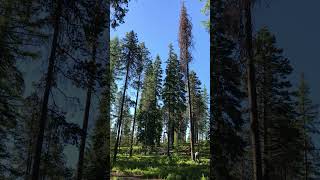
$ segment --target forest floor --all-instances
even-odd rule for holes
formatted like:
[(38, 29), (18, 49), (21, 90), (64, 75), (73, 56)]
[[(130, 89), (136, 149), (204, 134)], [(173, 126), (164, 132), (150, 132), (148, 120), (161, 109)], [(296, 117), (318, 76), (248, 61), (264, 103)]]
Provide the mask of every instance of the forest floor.
[(150, 155), (140, 154), (135, 154), (130, 158), (128, 154), (120, 153), (117, 158), (117, 162), (113, 166), (112, 171), (112, 175), (113, 179), (176, 179), (188, 179), (192, 180), (203, 179), (209, 175), (209, 159), (206, 157), (201, 157), (201, 162), (195, 162), (191, 160), (189, 155), (176, 153), (172, 154), (171, 158), (168, 158), (167, 155), (160, 155), (154, 154)]

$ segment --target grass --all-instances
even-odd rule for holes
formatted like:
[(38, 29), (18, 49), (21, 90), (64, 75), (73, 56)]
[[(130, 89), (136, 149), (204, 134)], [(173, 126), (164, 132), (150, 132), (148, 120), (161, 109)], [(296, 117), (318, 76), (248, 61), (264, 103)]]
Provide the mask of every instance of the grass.
[[(188, 179), (192, 180), (203, 179), (208, 176), (209, 172), (209, 159), (205, 158), (206, 157), (201, 158), (201, 163), (195, 162), (191, 160), (189, 156), (185, 155), (178, 155), (175, 152), (170, 159), (165, 155), (155, 155), (157, 154), (149, 155), (145, 155), (141, 154), (130, 156), (123, 154), (118, 155), (116, 164), (113, 165), (113, 174), (124, 176), (138, 177), (146, 179), (146, 178), (169, 179)], [(135, 149), (139, 149), (136, 146)], [(122, 151), (125, 152), (126, 150)]]

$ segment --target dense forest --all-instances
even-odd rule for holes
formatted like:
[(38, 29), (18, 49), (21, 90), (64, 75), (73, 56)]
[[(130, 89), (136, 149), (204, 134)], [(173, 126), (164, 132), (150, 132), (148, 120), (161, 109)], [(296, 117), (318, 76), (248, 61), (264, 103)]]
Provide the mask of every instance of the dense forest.
[[(110, 27), (114, 28), (123, 22), (123, 18), (127, 10), (127, 1), (89, 0), (82, 1), (48, 0), (5, 0), (0, 2), (0, 32), (1, 36), (0, 45), (0, 144), (0, 179), (85, 179), (106, 179), (110, 178), (110, 160), (108, 139), (110, 98), (109, 87), (110, 82), (109, 39)], [(79, 152), (76, 168), (71, 166), (68, 157), (73, 156), (73, 151)], [(88, 121), (95, 121), (92, 133), (88, 131)], [(76, 123), (75, 119), (82, 119), (81, 123)], [(98, 112), (92, 111), (94, 107)]]
[(210, 29), (211, 43), (210, 55), (211, 59), (210, 118), (210, 148), (211, 152), (210, 167), (210, 179), (247, 179), (262, 180), (275, 179), (279, 180), (294, 179), (319, 179), (319, 153), (315, 139), (319, 135), (317, 114), (318, 106), (312, 102), (310, 95), (310, 89), (302, 72), (297, 86), (293, 85), (292, 75), (294, 68), (289, 59), (284, 56), (284, 50), (278, 46), (276, 36), (266, 27), (256, 30), (253, 25), (252, 10), (256, 1), (216, 0), (211, 5)]
[(246, 0), (199, 0), (205, 4), (201, 13), (211, 17), (202, 24), (210, 35), (210, 87), (205, 87), (199, 76), (199, 69), (191, 69), (191, 63), (199, 59), (193, 59), (193, 27), (185, 3), (181, 2), (178, 27), (180, 31), (172, 41), (178, 40), (178, 48), (174, 48), (173, 44), (167, 44), (168, 59), (164, 59), (158, 55), (154, 57), (145, 43), (143, 34), (137, 34), (134, 29), (123, 36), (110, 38), (110, 30), (122, 25), (129, 10), (129, 0), (0, 0), (0, 179), (117, 179), (144, 179), (148, 178), (169, 179), (258, 180), (308, 180), (320, 178), (320, 156), (317, 141), (319, 137), (318, 105), (312, 101), (310, 86), (305, 74), (301, 73), (296, 84), (292, 78), (296, 68), (279, 45), (276, 35), (267, 27), (255, 29), (253, 18), (256, 1)]
[[(187, 177), (197, 179), (208, 177), (209, 145), (209, 95), (206, 88), (202, 83), (195, 70), (190, 70), (190, 64), (192, 60), (198, 60), (192, 58), (192, 24), (186, 6), (182, 2), (180, 13), (177, 38), (179, 46), (179, 57), (171, 42), (167, 47), (168, 59), (164, 60), (158, 55), (151, 57), (151, 53), (144, 43), (134, 31), (127, 32), (124, 37), (120, 38), (116, 36), (110, 41), (110, 57), (112, 77), (111, 88), (111, 116), (113, 120), (111, 124), (111, 147), (113, 151), (112, 166), (112, 175), (116, 177), (142, 177), (175, 179)], [(195, 156), (196, 152), (201, 152), (201, 158)], [(161, 67), (165, 62), (165, 69)]]
[[(110, 29), (121, 25), (128, 10), (128, 1), (89, 0), (77, 1), (51, 0), (19, 0), (8, 1), (0, 1), (0, 31), (1, 37), (0, 90), (1, 144), (0, 179), (109, 179), (111, 174), (117, 176), (124, 163), (126, 167), (131, 164), (130, 160), (143, 159), (138, 166), (154, 163), (157, 158), (161, 161), (158, 165), (163, 167), (160, 173), (147, 170), (143, 176), (166, 178), (176, 178), (173, 167), (182, 166), (178, 176), (190, 170), (189, 175), (197, 172), (195, 178), (208, 175), (208, 160), (209, 154), (208, 137), (209, 115), (208, 106), (209, 96), (207, 90), (202, 84), (195, 71), (190, 70), (192, 35), (192, 26), (186, 8), (182, 4), (179, 28), (179, 51), (175, 50), (172, 45), (168, 44), (169, 58), (165, 60), (158, 56), (152, 58), (148, 49), (133, 30), (123, 37), (110, 39)], [(198, 151), (205, 152), (201, 160), (194, 155)], [(130, 96), (129, 91), (135, 91), (135, 96)], [(166, 63), (166, 68), (162, 69), (162, 63)], [(76, 158), (75, 163), (69, 161)], [(140, 174), (134, 171), (132, 175)]]

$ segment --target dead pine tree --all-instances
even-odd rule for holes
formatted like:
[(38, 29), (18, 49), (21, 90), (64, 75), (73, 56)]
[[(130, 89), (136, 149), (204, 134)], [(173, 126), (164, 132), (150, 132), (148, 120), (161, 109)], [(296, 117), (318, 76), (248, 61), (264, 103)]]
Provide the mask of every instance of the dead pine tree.
[(190, 51), (190, 49), (192, 46), (192, 25), (190, 20), (188, 16), (186, 8), (183, 1), (182, 6), (182, 8), (180, 14), (179, 38), (180, 58), (181, 64), (187, 83), (188, 102), (189, 110), (188, 114), (190, 123), (190, 151), (192, 160), (194, 160), (194, 127), (192, 113), (191, 101), (190, 94), (190, 90), (189, 67), (189, 63), (190, 63), (192, 59)]

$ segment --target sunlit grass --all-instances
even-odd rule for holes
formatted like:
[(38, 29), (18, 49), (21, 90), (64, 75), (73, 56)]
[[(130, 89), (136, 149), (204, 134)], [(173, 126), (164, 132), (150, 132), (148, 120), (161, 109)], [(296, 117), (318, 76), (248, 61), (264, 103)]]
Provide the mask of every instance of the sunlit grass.
[[(209, 174), (209, 159), (202, 157), (200, 163), (192, 161), (189, 156), (183, 155), (177, 155), (175, 152), (170, 159), (165, 155), (150, 155), (136, 154), (131, 157), (127, 154), (119, 154), (117, 157), (117, 162), (113, 166), (112, 172), (118, 175), (129, 176), (139, 176), (144, 178), (179, 179), (205, 179)], [(135, 150), (139, 149), (139, 147), (134, 147)], [(123, 152), (127, 152), (123, 148)]]

